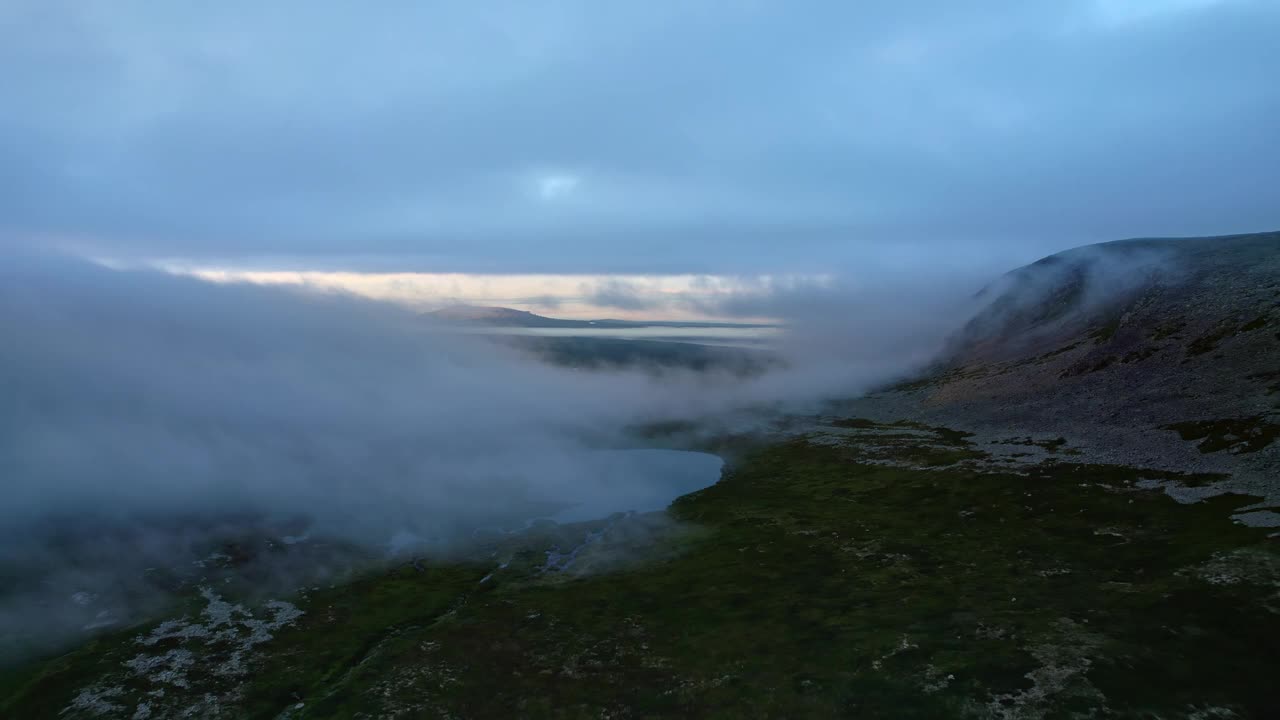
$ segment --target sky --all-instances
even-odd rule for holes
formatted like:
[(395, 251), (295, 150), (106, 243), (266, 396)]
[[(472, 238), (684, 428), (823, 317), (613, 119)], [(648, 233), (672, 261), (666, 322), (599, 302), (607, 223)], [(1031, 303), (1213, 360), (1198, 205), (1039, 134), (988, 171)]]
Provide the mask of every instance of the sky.
[[(765, 0), (458, 2), (168, 4), (130, 1), (11, 0), (0, 5), (0, 243), (205, 273), (309, 273), (311, 283), (353, 291), (396, 283), (408, 304), (491, 301), (568, 314), (691, 314), (703, 287), (778, 283), (780, 278), (897, 271), (929, 264), (976, 272), (1005, 270), (1059, 249), (1122, 237), (1219, 234), (1280, 228), (1276, 119), (1280, 111), (1280, 3), (1275, 0), (899, 0), (776, 2)], [(691, 278), (692, 305), (661, 302), (673, 278)]]

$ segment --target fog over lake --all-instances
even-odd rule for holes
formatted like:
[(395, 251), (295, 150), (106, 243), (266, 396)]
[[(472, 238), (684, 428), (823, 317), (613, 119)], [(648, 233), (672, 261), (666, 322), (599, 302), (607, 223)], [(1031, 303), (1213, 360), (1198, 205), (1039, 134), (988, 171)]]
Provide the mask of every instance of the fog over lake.
[(720, 457), (708, 453), (660, 449), (599, 450), (588, 459), (597, 475), (597, 481), (583, 493), (565, 500), (570, 505), (551, 517), (558, 522), (583, 521), (602, 517), (614, 512), (645, 512), (662, 510), (678, 497), (712, 485), (718, 480), (724, 463)]

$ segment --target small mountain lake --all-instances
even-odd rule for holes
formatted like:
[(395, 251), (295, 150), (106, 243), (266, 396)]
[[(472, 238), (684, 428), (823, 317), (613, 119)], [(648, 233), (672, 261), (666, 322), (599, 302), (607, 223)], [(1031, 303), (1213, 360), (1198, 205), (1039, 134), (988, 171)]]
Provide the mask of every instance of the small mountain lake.
[(708, 453), (665, 449), (597, 450), (587, 456), (587, 462), (595, 481), (576, 490), (571, 497), (564, 498), (569, 506), (549, 517), (557, 522), (576, 522), (601, 518), (617, 512), (650, 512), (664, 509), (678, 497), (712, 485), (719, 480), (724, 463), (720, 457)]

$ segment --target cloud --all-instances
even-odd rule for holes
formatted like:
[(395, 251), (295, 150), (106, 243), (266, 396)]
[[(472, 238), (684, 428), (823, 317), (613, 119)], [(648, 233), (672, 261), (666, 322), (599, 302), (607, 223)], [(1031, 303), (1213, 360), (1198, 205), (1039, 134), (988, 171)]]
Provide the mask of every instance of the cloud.
[[(907, 371), (930, 343), (921, 335), (919, 298), (904, 286), (902, 296), (859, 297), (893, 305), (850, 314), (839, 293), (799, 300), (783, 293), (748, 309), (791, 313), (796, 329), (782, 349), (787, 366), (748, 380), (734, 374), (579, 372), (557, 369), (474, 335), (435, 332), (420, 317), (397, 306), (307, 286), (214, 282), (152, 270), (116, 270), (56, 256), (0, 253), (0, 319), (9, 348), (0, 358), (0, 476), (6, 479), (0, 511), (0, 575), (30, 580), (0, 594), (0, 661), (13, 650), (15, 636), (40, 647), (89, 627), (128, 622), (164, 605), (166, 568), (187, 567), (217, 547), (219, 539), (315, 535), (347, 550), (322, 560), (305, 557), (261, 574), (278, 577), (281, 591), (362, 566), (397, 534), (409, 533), (438, 551), (451, 548), (480, 526), (510, 525), (566, 507), (596, 517), (643, 496), (656, 478), (673, 476), (670, 467), (619, 459), (605, 450), (636, 443), (628, 428), (649, 421), (733, 417), (762, 405), (802, 409)], [(704, 292), (728, 281), (705, 278), (697, 284)]]
[(949, 337), (987, 301), (973, 296), (986, 275), (979, 272), (926, 267), (858, 273), (851, 270), (820, 277), (771, 278), (758, 283), (754, 291), (734, 293), (700, 303), (702, 312), (723, 316), (781, 318), (787, 325), (786, 338), (779, 351), (791, 366), (791, 372), (763, 377), (761, 385), (776, 384), (799, 396), (846, 397), (891, 380), (905, 377), (937, 358)]
[[(3, 359), (12, 399), (4, 414), (8, 493), (0, 518), (8, 524), (38, 515), (50, 500), (93, 508), (100, 502), (140, 510), (180, 503), (287, 505), (317, 513), (342, 508), (330, 521), (344, 523), (361, 517), (358, 507), (404, 513), (404, 522), (436, 524), (490, 504), (492, 484), (535, 488), (549, 477), (562, 488), (590, 485), (591, 479), (574, 469), (575, 433), (626, 423), (658, 408), (641, 402), (640, 378), (615, 381), (577, 402), (565, 403), (569, 387), (595, 383), (548, 367), (528, 365), (480, 340), (432, 334), (415, 315), (353, 297), (246, 285), (217, 285), (150, 272), (117, 272), (41, 260), (7, 263), (1, 316), (16, 348)], [(385, 528), (384, 517), (370, 524), (375, 532)], [(495, 442), (506, 451), (479, 451)]]
[(794, 3), (557, 3), (392, 3), (375, 14), (363, 8), (229, 2), (202, 8), (18, 0), (0, 16), (0, 82), (8, 91), (0, 132), (0, 233), (10, 243), (55, 243), (95, 254), (190, 258), (288, 256), (314, 259), (364, 254), (434, 272), (803, 273), (907, 250), (924, 260), (941, 252), (1004, 253), (1010, 267), (1066, 246), (1131, 235), (1206, 234), (1280, 226), (1270, 189), (1279, 157), (1271, 121), (1280, 109), (1274, 37), (1280, 29), (1280, 5), (1259, 0), (1071, 3), (1009, 0), (977, 6), (938, 2)]
[(587, 302), (598, 307), (631, 311), (653, 311), (662, 309), (668, 305), (669, 301), (652, 293), (646, 293), (637, 283), (619, 279), (608, 279), (588, 285), (584, 288)]
[(1221, 3), (1229, 3), (1234, 0), (1094, 0), (1093, 9), (1098, 19), (1107, 26), (1118, 27), (1146, 21), (1157, 20), (1170, 15), (1207, 10)]
[(581, 182), (581, 178), (577, 175), (566, 173), (548, 173), (539, 175), (536, 180), (537, 192), (538, 196), (545, 200), (552, 201), (573, 194)]
[(553, 295), (544, 295), (525, 298), (523, 303), (518, 303), (540, 310), (555, 312), (564, 306), (564, 300)]
[[(399, 530), (447, 548), (479, 526), (506, 524), (585, 502), (602, 514), (627, 508), (606, 505), (647, 483), (644, 467), (621, 464), (596, 448), (617, 442), (627, 424), (679, 408), (647, 401), (645, 377), (583, 377), (531, 362), (475, 337), (435, 335), (416, 315), (349, 295), (243, 284), (215, 284), (153, 271), (116, 271), (55, 258), (5, 253), (0, 264), (0, 320), (11, 347), (0, 360), (0, 475), (6, 479), (0, 513), (0, 574), (26, 580), (0, 594), (0, 662), (27, 628), (39, 627), (43, 642), (94, 623), (94, 614), (67, 599), (80, 594), (102, 597), (91, 609), (109, 608), (114, 624), (163, 604), (164, 591), (144, 579), (146, 568), (189, 567), (220, 538), (252, 536), (257, 527), (341, 539), (376, 552)], [(280, 570), (285, 592), (293, 589), (317, 568)]]

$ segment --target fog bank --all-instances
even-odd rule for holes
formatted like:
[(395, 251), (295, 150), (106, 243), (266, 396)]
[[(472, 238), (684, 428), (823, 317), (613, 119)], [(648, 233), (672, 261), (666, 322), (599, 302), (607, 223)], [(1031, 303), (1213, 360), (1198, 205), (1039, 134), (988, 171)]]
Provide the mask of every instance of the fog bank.
[[(399, 308), (346, 295), (240, 284), (217, 284), (150, 271), (119, 271), (53, 256), (10, 255), (0, 266), (0, 321), (7, 347), (0, 359), (0, 466), (5, 501), (0, 504), (0, 572), (9, 587), (0, 599), (0, 636), (44, 623), (50, 636), (94, 627), (89, 599), (112, 592), (141, 614), (159, 603), (162, 585), (135, 583), (138, 577), (167, 563), (197, 560), (227, 534), (308, 535), (375, 551), (406, 532), (429, 548), (444, 549), (476, 528), (557, 513), (582, 498), (601, 508), (632, 484), (645, 482), (643, 465), (621, 466), (598, 449), (639, 444), (629, 429), (647, 421), (702, 418), (760, 406), (796, 409), (882, 381), (927, 360), (961, 316), (958, 306), (943, 301), (966, 287), (881, 286), (797, 288), (754, 297), (725, 312), (769, 311), (793, 320), (782, 350), (787, 367), (751, 379), (711, 373), (576, 372), (541, 364), (509, 348), (464, 334), (435, 332), (420, 317)], [(269, 572), (297, 582), (336, 569), (312, 566)]]

